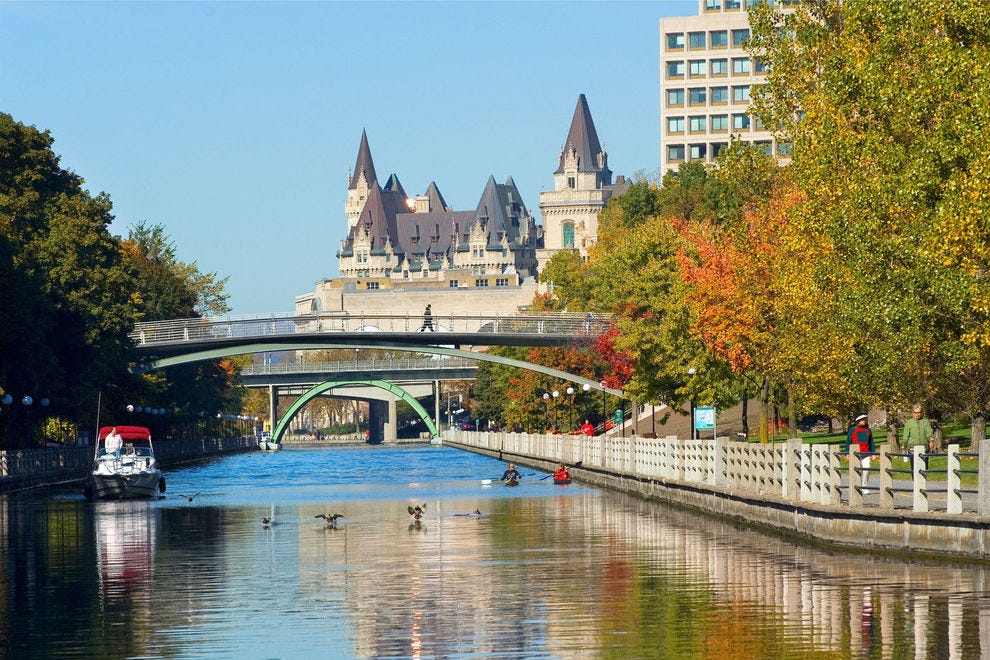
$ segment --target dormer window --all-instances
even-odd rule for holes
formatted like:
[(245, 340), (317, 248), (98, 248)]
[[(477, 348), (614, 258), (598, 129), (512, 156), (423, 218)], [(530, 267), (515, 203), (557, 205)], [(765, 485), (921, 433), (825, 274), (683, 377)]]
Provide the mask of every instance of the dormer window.
[(568, 188), (573, 189), (575, 188), (576, 182), (575, 177), (573, 176), (569, 176), (567, 180), (567, 184)]

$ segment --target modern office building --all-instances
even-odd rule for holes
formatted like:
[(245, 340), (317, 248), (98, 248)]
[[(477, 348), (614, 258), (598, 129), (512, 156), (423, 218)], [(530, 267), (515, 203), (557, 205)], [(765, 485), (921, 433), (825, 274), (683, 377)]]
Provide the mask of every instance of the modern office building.
[(660, 160), (662, 173), (677, 168), (680, 163), (691, 161), (712, 162), (729, 143), (731, 136), (759, 145), (769, 154), (785, 160), (790, 157), (790, 144), (776, 142), (773, 136), (750, 112), (751, 92), (766, 74), (762, 64), (748, 55), (744, 47), (750, 35), (747, 8), (758, 0), (699, 0), (699, 16), (660, 19)]

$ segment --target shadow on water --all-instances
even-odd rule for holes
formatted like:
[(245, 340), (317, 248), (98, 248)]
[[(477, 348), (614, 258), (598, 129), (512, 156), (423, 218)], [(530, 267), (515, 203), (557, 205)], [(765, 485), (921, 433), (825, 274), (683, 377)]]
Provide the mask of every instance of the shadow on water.
[[(473, 657), (704, 657), (708, 658), (979, 657), (990, 639), (990, 603), (985, 566), (829, 552), (577, 483), (558, 487), (525, 469), (521, 487), (505, 488), (496, 481), (505, 465), (492, 459), (440, 446), (289, 450), (234, 456), (168, 473), (170, 495), (158, 502), (87, 503), (75, 492), (19, 495), (0, 499), (6, 604), (0, 623), (0, 654), (12, 657)], [(409, 511), (426, 504), (418, 521)], [(342, 514), (331, 524), (320, 515)], [(191, 502), (177, 493), (199, 493)]]

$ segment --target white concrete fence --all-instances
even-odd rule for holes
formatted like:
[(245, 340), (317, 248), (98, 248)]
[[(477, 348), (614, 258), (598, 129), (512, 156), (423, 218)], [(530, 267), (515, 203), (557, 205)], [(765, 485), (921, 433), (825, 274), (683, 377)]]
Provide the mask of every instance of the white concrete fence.
[[(682, 441), (675, 436), (662, 438), (595, 436), (596, 437), (450, 430), (444, 433), (445, 440), (487, 451), (570, 465), (581, 462), (581, 468), (646, 480), (674, 481), (769, 497), (840, 507), (909, 508), (916, 512), (940, 510), (950, 513), (973, 512), (986, 516), (990, 511), (990, 451), (978, 457), (978, 486), (964, 488), (961, 484), (961, 458), (974, 455), (961, 453), (958, 445), (949, 445), (946, 454), (925, 454), (922, 447), (916, 447), (912, 463), (901, 462), (909, 456), (882, 450), (872, 454), (867, 486), (862, 486), (861, 455), (844, 467), (842, 448), (827, 444), (803, 444), (800, 439), (765, 444), (731, 441), (727, 438)], [(926, 468), (928, 458), (946, 456), (947, 470), (935, 472)]]

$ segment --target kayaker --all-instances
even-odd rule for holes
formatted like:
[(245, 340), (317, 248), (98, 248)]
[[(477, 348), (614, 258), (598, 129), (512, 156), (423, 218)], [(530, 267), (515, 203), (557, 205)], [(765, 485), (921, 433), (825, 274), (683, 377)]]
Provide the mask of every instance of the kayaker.
[(514, 464), (510, 463), (508, 468), (503, 474), (501, 478), (502, 481), (506, 481), (511, 479), (515, 480), (519, 480), (521, 478), (521, 474), (517, 471)]
[(554, 481), (567, 481), (570, 477), (565, 465), (561, 463), (553, 474)]
[(580, 427), (579, 432), (582, 435), (590, 436), (594, 436), (594, 427), (587, 418), (584, 424)]

